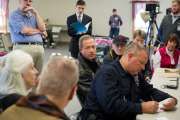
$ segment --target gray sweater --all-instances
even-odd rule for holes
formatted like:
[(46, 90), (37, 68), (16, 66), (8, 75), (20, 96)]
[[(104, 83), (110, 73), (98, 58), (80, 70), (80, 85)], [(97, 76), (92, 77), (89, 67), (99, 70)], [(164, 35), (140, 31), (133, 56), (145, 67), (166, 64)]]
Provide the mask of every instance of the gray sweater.
[(180, 38), (180, 16), (173, 24), (172, 19), (172, 15), (166, 15), (163, 19), (160, 26), (159, 31), (161, 39), (161, 42), (164, 43), (168, 38), (171, 33), (176, 33)]

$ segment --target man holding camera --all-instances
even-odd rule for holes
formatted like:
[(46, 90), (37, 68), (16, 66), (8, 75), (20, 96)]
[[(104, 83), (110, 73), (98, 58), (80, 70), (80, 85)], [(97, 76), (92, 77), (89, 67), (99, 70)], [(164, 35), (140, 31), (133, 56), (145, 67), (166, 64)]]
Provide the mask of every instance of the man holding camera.
[(13, 49), (20, 49), (27, 52), (28, 53), (32, 56), (35, 64), (35, 67), (39, 70), (37, 71), (41, 71), (43, 63), (44, 50), (43, 45), (42, 39), (42, 35), (44, 35), (46, 28), (45, 29), (45, 24), (43, 20), (36, 9), (32, 6), (32, 0), (19, 0), (19, 8), (12, 12), (9, 18), (9, 24), (11, 36), (11, 38), (13, 45)]

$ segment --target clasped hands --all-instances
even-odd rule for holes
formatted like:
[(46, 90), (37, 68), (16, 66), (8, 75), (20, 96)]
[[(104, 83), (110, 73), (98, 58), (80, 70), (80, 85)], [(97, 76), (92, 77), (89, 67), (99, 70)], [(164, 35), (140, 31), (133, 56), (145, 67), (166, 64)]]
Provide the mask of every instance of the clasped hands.
[(32, 14), (36, 15), (38, 13), (36, 9), (34, 7), (30, 6), (26, 6), (23, 10), (24, 12), (28, 12), (29, 10)]

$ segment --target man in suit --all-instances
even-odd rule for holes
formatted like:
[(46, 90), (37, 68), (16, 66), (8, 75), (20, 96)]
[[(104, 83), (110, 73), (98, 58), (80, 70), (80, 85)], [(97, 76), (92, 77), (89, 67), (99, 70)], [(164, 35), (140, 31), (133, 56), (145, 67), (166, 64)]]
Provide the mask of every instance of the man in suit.
[[(79, 39), (82, 35), (87, 34), (91, 35), (92, 33), (92, 18), (89, 16), (85, 14), (84, 15), (84, 10), (86, 6), (86, 5), (85, 1), (81, 0), (78, 0), (76, 4), (76, 13), (68, 17), (67, 20), (68, 33), (71, 38), (72, 38), (69, 46), (69, 51), (71, 52), (71, 56), (75, 58), (79, 57), (78, 56), (79, 50), (78, 42), (79, 44)], [(78, 23), (77, 22), (81, 23), (86, 26), (87, 30), (85, 32), (77, 33), (79, 32), (75, 30), (73, 26), (74, 23)]]

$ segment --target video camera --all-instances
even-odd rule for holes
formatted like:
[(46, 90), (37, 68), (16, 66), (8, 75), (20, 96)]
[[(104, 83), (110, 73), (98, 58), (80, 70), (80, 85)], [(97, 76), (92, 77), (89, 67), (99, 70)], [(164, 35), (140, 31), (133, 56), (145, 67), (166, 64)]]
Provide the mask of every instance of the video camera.
[(150, 3), (152, 4), (146, 4), (146, 11), (149, 11), (151, 19), (152, 18), (153, 18), (158, 14), (160, 13), (160, 7), (159, 3), (152, 3), (154, 4)]

